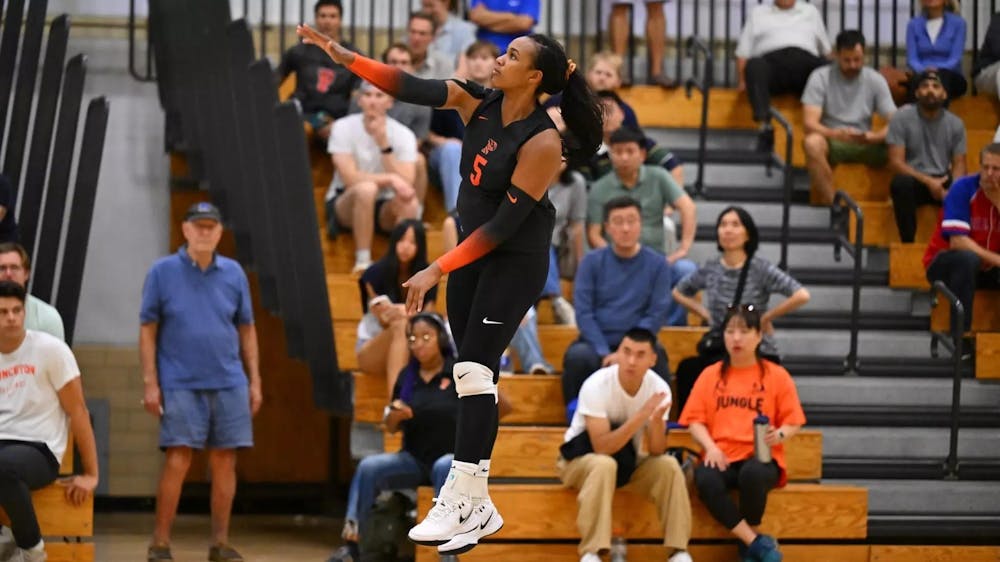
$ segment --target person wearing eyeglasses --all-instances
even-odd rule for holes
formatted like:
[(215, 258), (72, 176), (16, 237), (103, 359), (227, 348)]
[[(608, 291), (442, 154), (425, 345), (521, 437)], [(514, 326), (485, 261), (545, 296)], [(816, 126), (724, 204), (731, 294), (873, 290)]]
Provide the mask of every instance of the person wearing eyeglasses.
[[(754, 562), (779, 562), (783, 559), (773, 538), (756, 531), (763, 517), (769, 490), (784, 486), (787, 480), (785, 456), (783, 444), (800, 430), (806, 420), (792, 377), (783, 367), (764, 358), (760, 351), (766, 326), (764, 315), (754, 305), (741, 305), (729, 309), (721, 322), (725, 350), (723, 360), (706, 368), (698, 380), (678, 421), (687, 427), (704, 452), (701, 465), (695, 468), (694, 479), (699, 496), (711, 515), (739, 539), (740, 560)], [(768, 425), (764, 440), (770, 451), (769, 460), (759, 459), (755, 454), (754, 430), (759, 415), (768, 416)], [(728, 490), (739, 489), (739, 506), (734, 501)]]
[[(25, 305), (25, 329), (45, 332), (64, 341), (65, 337), (64, 325), (61, 316), (56, 308), (37, 297), (29, 293), (26, 298)], [(0, 281), (13, 281), (26, 290), (31, 271), (31, 259), (24, 247), (15, 242), (1, 242), (0, 247)]]
[[(673, 289), (674, 300), (703, 319), (710, 329), (699, 343), (697, 356), (684, 359), (678, 366), (676, 376), (677, 402), (682, 409), (697, 378), (706, 367), (721, 360), (725, 352), (722, 339), (723, 321), (732, 305), (751, 304), (761, 314), (762, 330), (761, 354), (772, 362), (779, 363), (778, 350), (773, 340), (773, 321), (806, 304), (810, 298), (809, 292), (789, 274), (756, 254), (759, 242), (759, 235), (752, 217), (743, 207), (731, 206), (722, 211), (717, 220), (717, 247), (722, 255), (708, 260), (692, 274), (681, 280)], [(785, 299), (770, 308), (769, 303), (772, 294), (785, 295)], [(700, 301), (695, 297), (699, 291), (703, 294)]]
[(419, 313), (406, 322), (406, 341), (409, 351), (409, 360), (399, 373), (393, 389), (391, 401), (385, 409), (384, 424), (389, 433), (403, 432), (402, 451), (373, 455), (363, 458), (354, 474), (350, 487), (342, 536), (348, 544), (334, 553), (330, 560), (346, 560), (345, 554), (351, 554), (353, 560), (361, 560), (356, 551), (376, 497), (383, 489), (412, 488), (430, 483), (437, 492), (445, 482), (451, 466), (459, 398), (454, 389), (453, 369), (454, 353), (444, 320), (435, 313)]

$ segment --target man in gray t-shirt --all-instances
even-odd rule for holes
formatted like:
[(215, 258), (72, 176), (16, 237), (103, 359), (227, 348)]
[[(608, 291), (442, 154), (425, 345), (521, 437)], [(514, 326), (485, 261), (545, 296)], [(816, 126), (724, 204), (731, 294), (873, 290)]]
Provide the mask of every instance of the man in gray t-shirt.
[(875, 112), (888, 121), (896, 109), (887, 82), (875, 69), (864, 67), (865, 37), (857, 30), (844, 30), (836, 37), (835, 63), (817, 69), (811, 74), (801, 99), (804, 106), (803, 117), (806, 136), (804, 142), (808, 169), (813, 186), (817, 189), (823, 204), (832, 203), (834, 193), (832, 164), (855, 162), (881, 167), (886, 161), (886, 127), (872, 132), (872, 118)]
[(887, 135), (889, 166), (894, 173), (890, 188), (896, 221), (902, 243), (914, 242), (916, 230), (916, 207), (922, 205), (940, 205), (953, 178), (962, 177), (966, 172), (966, 132), (962, 120), (943, 107), (947, 99), (947, 93), (936, 71), (928, 70), (917, 76), (916, 103), (902, 108), (892, 117)]

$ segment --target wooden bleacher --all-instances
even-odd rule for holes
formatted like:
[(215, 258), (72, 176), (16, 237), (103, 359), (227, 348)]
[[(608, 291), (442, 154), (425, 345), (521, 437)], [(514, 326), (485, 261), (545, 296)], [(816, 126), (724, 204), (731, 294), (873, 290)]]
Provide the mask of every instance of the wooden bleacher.
[[(82, 504), (78, 506), (72, 504), (65, 497), (66, 489), (59, 481), (32, 492), (32, 501), (45, 544), (45, 548), (49, 562), (93, 562), (95, 558), (94, 542), (82, 542), (93, 536), (93, 494)], [(71, 434), (59, 470), (60, 478), (73, 474), (73, 440)], [(9, 525), (9, 519), (0, 507), (0, 524)]]
[[(978, 290), (975, 294), (972, 309), (972, 320), (971, 333), (987, 332), (1000, 330), (1000, 291), (994, 290)], [(949, 328), (950, 314), (950, 304), (943, 298), (938, 300), (931, 313), (931, 330), (947, 332)]]

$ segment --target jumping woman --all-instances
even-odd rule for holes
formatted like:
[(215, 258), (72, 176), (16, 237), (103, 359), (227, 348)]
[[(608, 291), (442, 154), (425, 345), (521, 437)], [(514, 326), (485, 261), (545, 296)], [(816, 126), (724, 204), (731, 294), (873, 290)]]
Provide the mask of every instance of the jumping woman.
[(405, 282), (408, 313), (419, 312), (426, 292), (437, 285), (443, 274), (450, 273), (447, 300), (450, 323), (459, 350), (454, 372), (455, 387), (460, 399), (454, 458), (447, 481), (426, 518), (409, 532), (410, 539), (419, 544), (437, 545), (440, 554), (461, 554), (477, 546), (479, 539), (497, 532), (504, 523), (490, 499), (487, 485), (493, 446), (497, 435), (497, 387), (500, 358), (529, 307), (539, 298), (546, 279), (555, 212), (545, 190), (559, 174), (563, 153), (563, 141), (538, 99), (543, 94), (564, 94), (559, 108), (573, 140), (567, 143), (566, 157), (573, 163), (584, 162), (594, 154), (602, 139), (602, 108), (558, 42), (538, 33), (516, 38), (496, 61), (491, 90), (461, 80), (423, 80), (355, 53), (304, 24), (297, 29), (304, 42), (323, 48), (332, 59), (401, 101), (456, 110), (466, 125), (460, 170), (462, 178), (457, 205), (462, 227), (459, 245)]

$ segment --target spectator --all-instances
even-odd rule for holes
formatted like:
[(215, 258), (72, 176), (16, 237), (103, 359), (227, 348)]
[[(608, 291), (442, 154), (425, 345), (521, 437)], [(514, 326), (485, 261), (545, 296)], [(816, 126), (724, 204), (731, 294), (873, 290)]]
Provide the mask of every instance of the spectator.
[[(646, 157), (641, 133), (623, 127), (610, 136), (610, 152), (615, 173), (605, 175), (592, 185), (588, 200), (587, 236), (592, 248), (602, 248), (608, 245), (602, 233), (602, 217), (605, 204), (615, 197), (626, 195), (640, 202), (642, 219), (641, 240), (642, 245), (660, 254), (664, 254), (664, 213), (667, 206), (676, 207), (682, 218), (682, 233), (680, 245), (673, 254), (668, 256), (670, 288), (697, 268), (695, 263), (685, 258), (694, 240), (696, 225), (696, 209), (692, 199), (663, 168), (642, 164)], [(668, 295), (670, 312), (665, 319), (668, 326), (686, 326), (686, 314), (682, 307), (672, 302)], [(607, 217), (603, 216), (605, 227)]]
[[(389, 433), (403, 432), (402, 451), (366, 456), (356, 468), (350, 485), (342, 537), (356, 549), (377, 496), (384, 490), (433, 485), (436, 493), (444, 483), (451, 466), (453, 442), (458, 412), (458, 397), (455, 391), (452, 371), (455, 355), (443, 319), (436, 314), (426, 312), (415, 315), (406, 322), (404, 335), (409, 349), (405, 365), (394, 379), (390, 403), (385, 409), (383, 422)], [(336, 552), (333, 559), (347, 558)]]
[(516, 38), (530, 33), (540, 17), (539, 0), (471, 0), (468, 15), (469, 20), (478, 26), (477, 38), (494, 43), (501, 53), (506, 52), (509, 43)]
[[(585, 76), (588, 85), (593, 92), (615, 91), (622, 87), (622, 57), (610, 51), (598, 51), (589, 59)], [(558, 108), (562, 98), (561, 94), (557, 94), (548, 98), (543, 104), (547, 109), (561, 133), (565, 133), (565, 126)], [(638, 130), (639, 124), (633, 108), (617, 96), (616, 101), (624, 115), (622, 124)]]
[(834, 193), (832, 165), (849, 162), (858, 162), (873, 166), (883, 166), (887, 160), (885, 140), (888, 125), (877, 131), (871, 131), (872, 114), (878, 112), (887, 122), (896, 109), (886, 80), (877, 71), (864, 66), (865, 38), (859, 31), (847, 30), (839, 33), (836, 39), (835, 64), (818, 68), (810, 76), (802, 97), (805, 132), (804, 146), (810, 178), (819, 195), (821, 204), (828, 205), (833, 201)]
[[(773, 320), (806, 304), (811, 297), (798, 281), (757, 254), (759, 235), (751, 215), (741, 207), (728, 207), (719, 214), (716, 227), (717, 245), (721, 255), (707, 261), (694, 273), (679, 282), (673, 290), (674, 301), (704, 319), (710, 330), (699, 343), (697, 356), (685, 359), (677, 366), (676, 387), (679, 408), (683, 409), (698, 376), (710, 365), (723, 359), (725, 352), (722, 334), (725, 317), (731, 307), (746, 304), (752, 305), (761, 316), (763, 331), (759, 353), (773, 363), (780, 363), (777, 348), (773, 340)], [(776, 293), (784, 295), (786, 299), (773, 308), (769, 308), (770, 296)], [(700, 302), (695, 298), (698, 292), (703, 293)]]
[[(637, 328), (626, 332), (619, 347), (621, 358), (619, 362), (596, 371), (584, 382), (570, 427), (566, 431), (558, 467), (562, 484), (579, 490), (577, 524), (581, 539), (578, 549), (582, 562), (600, 562), (598, 551), (611, 548), (612, 526), (612, 503), (616, 482), (655, 502), (664, 531), (664, 543), (670, 554), (667, 562), (692, 562), (686, 551), (692, 528), (691, 506), (684, 475), (676, 459), (666, 453), (667, 443), (665, 420), (670, 411), (671, 397), (669, 385), (650, 369), (657, 362), (656, 337), (648, 330)], [(648, 450), (642, 451), (645, 440)]]
[[(388, 250), (382, 258), (367, 268), (359, 280), (362, 307), (364, 315), (358, 325), (356, 349), (359, 369), (374, 376), (386, 376), (387, 393), (391, 393), (395, 385), (395, 377), (404, 366), (409, 358), (406, 329), (408, 320), (405, 310), (405, 291), (401, 283), (428, 265), (426, 237), (423, 222), (409, 218), (397, 224), (390, 233)], [(438, 287), (433, 287), (425, 296), (423, 310), (434, 311)]]
[[(741, 559), (768, 562), (778, 562), (782, 559), (774, 539), (755, 530), (761, 523), (770, 489), (786, 484), (786, 463), (783, 443), (794, 436), (806, 422), (793, 379), (783, 367), (760, 357), (758, 350), (765, 329), (764, 320), (751, 304), (732, 308), (722, 321), (726, 352), (723, 360), (708, 367), (699, 379), (680, 417), (680, 423), (688, 426), (692, 435), (704, 451), (702, 464), (696, 468), (694, 477), (699, 496), (713, 517), (738, 538)], [(765, 463), (754, 457), (754, 418), (761, 414), (770, 418), (764, 442), (771, 447), (772, 460)], [(739, 507), (728, 492), (734, 488), (739, 490)], [(755, 403), (756, 408), (745, 407)]]
[(341, 226), (353, 229), (355, 245), (355, 263), (352, 273), (361, 273), (371, 264), (371, 243), (376, 228), (382, 233), (387, 233), (401, 220), (418, 217), (420, 210), (413, 183), (416, 175), (417, 145), (414, 133), (387, 114), (394, 102), (390, 96), (368, 83), (364, 83), (361, 88), (360, 106), (363, 113), (348, 116), (336, 122), (330, 135), (328, 151), (332, 156), (335, 173), (326, 197), (328, 233), (333, 238)]
[[(613, 168), (610, 155), (611, 135), (620, 129), (625, 128), (642, 133), (640, 129), (629, 126), (627, 122), (627, 118), (622, 108), (627, 106), (615, 92), (608, 90), (596, 92), (604, 107), (603, 141), (597, 152), (586, 167), (580, 171), (592, 181), (600, 179), (609, 173)], [(684, 183), (683, 165), (668, 148), (643, 135), (642, 146), (647, 152), (643, 164), (661, 167), (670, 173), (676, 183), (682, 187)]]
[(916, 78), (916, 104), (904, 106), (891, 119), (887, 136), (889, 168), (895, 173), (891, 183), (891, 193), (896, 221), (902, 243), (913, 243), (916, 232), (916, 209), (918, 205), (940, 205), (953, 179), (966, 175), (966, 133), (962, 120), (944, 108), (948, 95), (936, 71), (926, 70)]
[(0, 421), (0, 468), (5, 476), (0, 486), (0, 504), (10, 521), (0, 545), (2, 559), (31, 562), (47, 560), (44, 545), (30, 492), (56, 481), (71, 431), (81, 460), (83, 472), (64, 483), (67, 498), (74, 506), (83, 503), (97, 488), (99, 473), (95, 439), (84, 398), (80, 370), (70, 348), (56, 337), (25, 328), (25, 289), (15, 281), (3, 280), (0, 284), (0, 315), (5, 320), (0, 334), (0, 393), (5, 399)]
[(556, 211), (555, 227), (553, 233), (548, 276), (542, 292), (542, 298), (551, 298), (556, 319), (560, 324), (575, 325), (575, 312), (572, 305), (562, 295), (560, 278), (572, 279), (583, 256), (584, 250), (584, 223), (586, 218), (587, 202), (586, 182), (579, 172), (569, 170), (564, 162), (560, 175), (548, 190), (548, 195)]
[[(431, 169), (438, 173), (443, 192), (446, 211), (451, 212), (455, 208), (461, 182), (460, 167), (462, 144), (465, 129), (465, 125), (457, 112), (450, 109), (434, 109), (432, 114), (431, 131), (428, 137), (430, 148), (429, 161)], [(486, 88), (490, 87), (492, 72), (499, 52), (493, 44), (485, 41), (476, 41), (466, 50), (465, 57), (468, 80)]]
[(980, 155), (981, 173), (961, 178), (952, 185), (944, 199), (942, 219), (929, 244), (923, 260), (928, 280), (932, 283), (942, 281), (958, 298), (966, 311), (964, 331), (968, 331), (972, 324), (973, 299), (976, 288), (1000, 288), (1000, 220), (996, 219), (1000, 211), (1000, 144), (995, 143), (985, 146)]
[(666, 37), (666, 20), (664, 12), (664, 0), (633, 0), (627, 1), (615, 0), (611, 7), (611, 12), (609, 20), (609, 32), (613, 52), (622, 57), (627, 54), (628, 40), (630, 33), (630, 22), (637, 5), (644, 4), (646, 12), (646, 33), (645, 37), (648, 53), (650, 66), (647, 78), (647, 84), (671, 88), (676, 87), (676, 82), (666, 77), (663, 72)]
[(820, 12), (813, 4), (795, 0), (774, 0), (773, 5), (757, 5), (750, 13), (743, 28), (735, 51), (737, 68), (738, 90), (746, 92), (752, 108), (754, 121), (760, 124), (761, 131), (757, 150), (770, 153), (774, 145), (774, 133), (771, 123), (770, 108), (772, 95), (791, 93), (801, 96), (811, 72), (828, 62), (825, 58), (831, 53), (831, 45)]
[[(538, 334), (536, 308), (531, 306), (522, 320), (511, 341), (510, 346), (514, 351), (523, 370), (531, 374), (549, 374), (554, 372), (554, 368), (545, 360)], [(446, 253), (451, 250), (458, 244), (459, 236), (460, 220), (456, 211), (452, 211), (445, 219), (442, 228), (443, 248)]]
[(419, 78), (432, 79), (446, 79), (452, 77), (455, 71), (455, 62), (448, 54), (432, 50), (431, 45), (436, 35), (438, 25), (434, 16), (427, 12), (412, 12), (408, 20), (407, 36), (407, 43), (410, 48), (412, 55), (413, 74)]
[(907, 63), (911, 72), (910, 79), (909, 100), (913, 102), (916, 88), (920, 85), (913, 78), (926, 70), (936, 70), (948, 95), (948, 100), (957, 99), (967, 91), (967, 81), (963, 75), (962, 62), (965, 47), (966, 31), (966, 23), (958, 12), (955, 0), (921, 0), (922, 13), (914, 17), (908, 22), (906, 36)]
[(157, 493), (155, 531), (146, 557), (150, 560), (171, 560), (170, 535), (184, 480), (190, 466), (193, 449), (209, 449), (212, 489), (211, 511), (213, 540), (208, 559), (217, 562), (242, 562), (240, 555), (229, 544), (229, 523), (236, 486), (236, 451), (253, 446), (252, 421), (262, 402), (257, 340), (247, 279), (239, 263), (215, 253), (223, 231), (220, 212), (213, 204), (203, 202), (192, 205), (185, 215), (182, 229), (186, 242), (176, 254), (157, 260), (149, 270), (143, 288), (139, 336), (142, 373), (145, 387), (143, 402), (145, 410), (160, 420), (159, 447), (167, 453)]
[[(29, 293), (26, 297), (25, 306), (25, 329), (44, 332), (64, 341), (65, 335), (62, 318), (56, 308)], [(0, 243), (0, 281), (13, 281), (27, 291), (30, 274), (30, 257), (27, 252), (20, 244), (13, 242)]]
[[(983, 43), (973, 68), (972, 75), (976, 89), (981, 94), (987, 94), (996, 99), (1000, 94), (1000, 13), (994, 13), (991, 18), (983, 40)], [(1000, 142), (1000, 128), (999, 126), (993, 142)]]
[(476, 26), (470, 22), (466, 21), (454, 13), (456, 0), (421, 0), (422, 11), (431, 15), (436, 23), (437, 32), (430, 46), (430, 50), (448, 55), (460, 74), (464, 75), (465, 70), (464, 59), (465, 52), (476, 40)]
[[(626, 332), (633, 327), (640, 327), (656, 335), (665, 324), (670, 303), (670, 270), (662, 255), (640, 244), (642, 208), (638, 201), (628, 196), (617, 196), (604, 203), (604, 225), (612, 243), (594, 250), (584, 257), (577, 272), (574, 287), (574, 302), (580, 338), (567, 349), (564, 358), (563, 399), (568, 405), (575, 400), (585, 379), (600, 368), (618, 364), (623, 357), (617, 350)], [(656, 349), (657, 359), (652, 369), (665, 381), (670, 377), (666, 353), (658, 343)]]
[[(310, 124), (317, 138), (324, 142), (328, 139), (333, 122), (347, 114), (352, 93), (359, 83), (359, 79), (344, 67), (334, 62), (317, 46), (300, 43), (291, 48), (284, 54), (279, 69), (279, 76), (283, 80), (292, 72), (296, 72), (296, 88), (293, 97), (300, 102), (305, 121)], [(341, 37), (342, 5), (341, 0), (318, 0), (314, 6), (315, 25), (317, 30), (352, 50), (358, 51), (355, 47)]]

